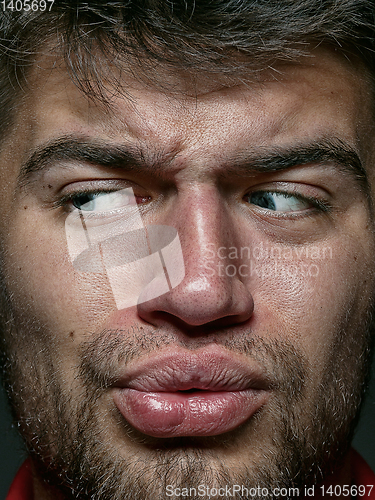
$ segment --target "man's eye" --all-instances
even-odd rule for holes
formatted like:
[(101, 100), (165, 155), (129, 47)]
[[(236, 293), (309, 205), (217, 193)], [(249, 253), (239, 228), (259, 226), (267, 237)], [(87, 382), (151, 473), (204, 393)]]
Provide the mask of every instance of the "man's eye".
[(106, 212), (122, 208), (131, 205), (136, 205), (137, 203), (134, 195), (127, 189), (113, 192), (82, 193), (72, 196), (71, 201), (74, 207), (82, 211), (89, 212)]
[(247, 194), (247, 202), (262, 208), (273, 211), (286, 212), (293, 212), (305, 210), (311, 208), (312, 204), (309, 200), (303, 199), (295, 195), (286, 193), (267, 191), (259, 191)]

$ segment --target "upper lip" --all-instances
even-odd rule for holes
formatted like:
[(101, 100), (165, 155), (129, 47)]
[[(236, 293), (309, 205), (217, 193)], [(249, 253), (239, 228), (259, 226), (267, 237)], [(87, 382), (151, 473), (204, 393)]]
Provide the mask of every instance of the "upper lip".
[(206, 348), (195, 351), (177, 349), (172, 352), (166, 352), (154, 354), (130, 364), (117, 380), (115, 387), (128, 388), (146, 392), (174, 392), (194, 389), (206, 391), (240, 391), (249, 389), (260, 390), (270, 389), (270, 382), (263, 368), (258, 363), (241, 356), (237, 356), (216, 345), (211, 348)]

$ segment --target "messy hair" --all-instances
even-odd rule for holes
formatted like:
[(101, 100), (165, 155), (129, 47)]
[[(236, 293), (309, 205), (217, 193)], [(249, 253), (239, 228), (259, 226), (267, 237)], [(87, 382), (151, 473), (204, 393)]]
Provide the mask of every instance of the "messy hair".
[(151, 74), (156, 63), (190, 71), (237, 76), (245, 72), (249, 73), (272, 67), (275, 63), (296, 61), (308, 53), (309, 47), (322, 44), (334, 46), (348, 57), (358, 53), (370, 68), (374, 68), (375, 9), (374, 0), (144, 0), (100, 1), (56, 0), (50, 11), (18, 12), (7, 10), (0, 12), (0, 122), (3, 129), (9, 126), (18, 93), (25, 86), (28, 71), (41, 51), (58, 54), (63, 57), (73, 80), (85, 93), (95, 98), (104, 98), (103, 84), (114, 66), (124, 68), (130, 62), (135, 73)]

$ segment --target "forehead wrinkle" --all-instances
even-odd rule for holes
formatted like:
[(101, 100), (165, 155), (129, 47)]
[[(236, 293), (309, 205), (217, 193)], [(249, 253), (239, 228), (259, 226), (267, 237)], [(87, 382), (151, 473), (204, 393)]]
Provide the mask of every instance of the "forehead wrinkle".
[[(153, 101), (154, 112), (148, 115), (144, 114), (142, 109), (137, 106), (137, 94), (140, 89), (147, 92), (149, 101), (155, 95), (164, 97), (162, 102), (166, 105), (169, 122), (165, 121), (164, 131), (167, 135), (166, 127), (170, 126), (168, 133), (174, 135), (173, 140), (177, 143), (181, 143), (182, 137), (186, 131), (183, 127), (181, 113), (189, 114), (195, 124), (186, 125), (189, 129), (200, 125), (202, 115), (197, 112), (202, 103), (211, 100), (213, 96), (223, 96), (227, 99), (232, 90), (242, 86), (238, 84), (225, 88), (214, 88), (190, 98), (180, 94), (179, 99), (175, 94), (155, 88), (139, 81), (133, 80), (127, 75), (128, 82), (124, 83), (125, 89), (129, 88), (129, 95), (113, 96), (111, 110), (101, 109), (94, 104), (85, 104), (77, 106), (77, 94), (86, 99), (78, 89), (69, 81), (67, 76), (59, 68), (50, 72), (57, 75), (58, 86), (69, 98), (70, 112), (74, 113), (81, 121), (85, 121), (86, 112), (91, 115), (90, 120), (94, 119), (99, 128), (107, 132), (110, 137), (126, 133), (132, 137), (137, 136), (139, 132), (144, 135), (158, 137), (161, 113), (160, 101)], [(310, 85), (309, 78), (311, 70), (315, 70), (325, 78), (330, 77), (327, 73), (327, 65), (314, 59), (317, 66), (307, 65), (295, 68), (289, 66), (281, 74), (279, 81), (256, 82), (259, 85), (246, 85), (246, 92), (250, 91), (253, 97), (250, 104), (253, 108), (262, 113), (263, 126), (267, 127), (267, 134), (281, 133), (285, 128), (298, 122), (298, 113), (314, 85)], [(278, 95), (279, 100), (278, 107), (272, 115), (262, 112), (258, 99), (269, 84), (273, 90), (276, 85), (281, 85)], [(297, 103), (290, 103), (291, 99), (287, 99), (285, 95), (290, 92), (290, 82), (294, 77), (296, 73), (298, 77), (298, 91), (300, 95)], [(56, 78), (51, 77), (50, 86), (55, 84)], [(292, 85), (293, 89), (292, 94), (296, 97), (296, 86)], [(284, 114), (279, 117), (273, 116), (278, 112)], [(44, 94), (49, 90), (46, 85), (43, 89)], [(120, 106), (116, 106), (117, 99), (121, 99)], [(240, 95), (235, 92), (236, 101)], [(156, 120), (154, 125), (150, 116)], [(140, 101), (145, 97), (141, 94)], [(253, 117), (259, 124), (260, 120)], [(173, 104), (178, 102), (178, 108)], [(284, 109), (280, 109), (281, 102)], [(174, 108), (177, 112), (170, 112)], [(55, 86), (53, 92), (56, 96)], [(172, 135), (167, 138), (172, 140)], [(344, 68), (340, 68), (342, 74)]]
[[(171, 166), (173, 159), (178, 169), (186, 164), (190, 157), (190, 164), (196, 160), (200, 163), (208, 160), (213, 165), (221, 164), (226, 161), (224, 147), (232, 143), (230, 135), (239, 142), (239, 148), (246, 142), (257, 146), (272, 143), (279, 145), (293, 137), (298, 129), (298, 136), (307, 136), (315, 132), (308, 128), (314, 122), (305, 111), (315, 100), (315, 93), (323, 92), (323, 98), (326, 90), (314, 85), (314, 80), (310, 81), (311, 71), (316, 69), (318, 76), (331, 79), (328, 66), (318, 61), (315, 67), (310, 66), (293, 68), (289, 67), (283, 74), (281, 81), (267, 81), (241, 90), (241, 85), (236, 85), (203, 93), (194, 97), (184, 96), (178, 98), (167, 92), (160, 92), (155, 88), (143, 86), (134, 89), (134, 93), (139, 99), (140, 107), (135, 100), (121, 97), (119, 105), (114, 105), (109, 113), (99, 107), (86, 103), (89, 125), (85, 124), (85, 113), (81, 111), (77, 113), (74, 97), (79, 92), (72, 83), (74, 91), (69, 87), (69, 100), (64, 104), (69, 106), (69, 114), (74, 112), (80, 123), (73, 124), (73, 133), (81, 128), (90, 135), (99, 131), (99, 135), (114, 142), (125, 137), (132, 141), (137, 141), (149, 163), (160, 164)], [(223, 97), (228, 105), (231, 101), (239, 107), (242, 122), (235, 123), (227, 111), (215, 107)], [(339, 89), (353, 90), (353, 78), (340, 68), (343, 81), (339, 83)], [(251, 112), (247, 121), (241, 103), (247, 106)], [(153, 96), (161, 96), (161, 99), (153, 101)], [(210, 118), (211, 104), (215, 108)], [(240, 123), (238, 132), (234, 128)], [(145, 89), (147, 98), (143, 101)], [(350, 81), (350, 89), (345, 86)], [(293, 81), (296, 74), (298, 81)], [(205, 123), (205, 116), (210, 119)], [(144, 102), (147, 108), (141, 107)]]

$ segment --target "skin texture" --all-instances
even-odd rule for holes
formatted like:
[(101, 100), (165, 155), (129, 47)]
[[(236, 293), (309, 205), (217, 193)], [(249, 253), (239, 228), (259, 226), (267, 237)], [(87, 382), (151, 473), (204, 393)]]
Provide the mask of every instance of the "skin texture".
[[(372, 128), (369, 90), (362, 68), (320, 49), (300, 65), (283, 67), (277, 77), (267, 72), (259, 82), (226, 85), (206, 80), (190, 88), (188, 76), (162, 73), (173, 90), (164, 91), (126, 76), (124, 84), (132, 100), (114, 94), (109, 111), (81, 94), (71, 82), (63, 67), (36, 69), (30, 87), (19, 106), (14, 131), (5, 142), (0, 153), (2, 202), (0, 226), (2, 241), (2, 276), (6, 291), (3, 308), (9, 320), (5, 329), (11, 397), (20, 426), (34, 457), (36, 498), (69, 498), (69, 490), (83, 498), (114, 498), (138, 498), (162, 498), (167, 484), (222, 486), (226, 484), (271, 485), (308, 485), (321, 480), (319, 470), (328, 475), (334, 471), (333, 482), (347, 484), (347, 439), (359, 404), (365, 375), (374, 284), (373, 265), (374, 238), (370, 221), (371, 206), (358, 181), (332, 161), (314, 161), (273, 172), (255, 172), (254, 163), (282, 149), (328, 141), (344, 143), (357, 152), (372, 181), (372, 151), (368, 146)], [(112, 398), (123, 373), (148, 358), (174, 354), (204, 356), (208, 351), (215, 357), (224, 352), (250, 369), (259, 370), (268, 382), (260, 410), (244, 424), (223, 435), (191, 438), (184, 436), (161, 438), (144, 435), (123, 419)], [(143, 223), (168, 225), (178, 229), (187, 273), (182, 283), (165, 295), (126, 310), (117, 310), (106, 275), (75, 271), (68, 256), (64, 222), (72, 205), (58, 203), (63, 196), (80, 189), (107, 189), (132, 187), (139, 200)], [(81, 161), (57, 161), (17, 183), (20, 168), (37, 148), (66, 136), (87, 143), (120, 145), (141, 150), (143, 164), (141, 169), (111, 168)], [(309, 202), (297, 203), (298, 210), (274, 212), (252, 204), (249, 193), (268, 190), (286, 192), (320, 200), (319, 208)], [(47, 463), (51, 467), (50, 481), (56, 485), (59, 475), (70, 486), (62, 493), (42, 481)], [(74, 476), (84, 475), (101, 463), (106, 467), (93, 479), (79, 485)], [(241, 254), (241, 248), (252, 249), (251, 258)], [(273, 248), (273, 254), (259, 251)]]

